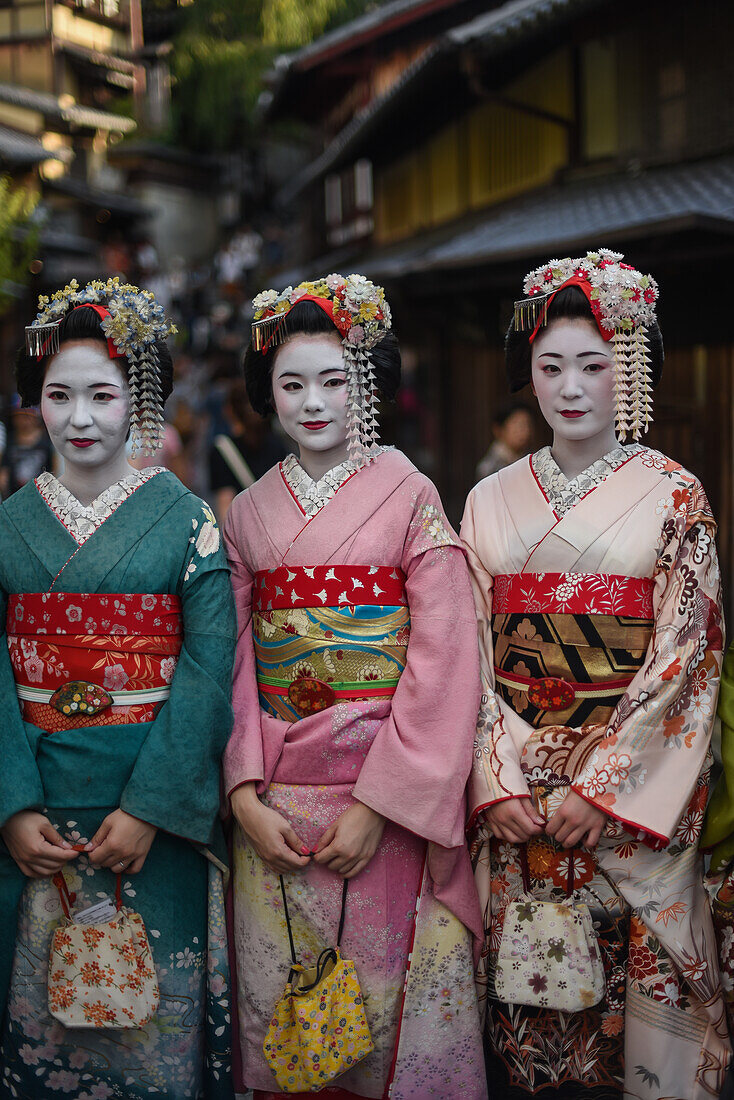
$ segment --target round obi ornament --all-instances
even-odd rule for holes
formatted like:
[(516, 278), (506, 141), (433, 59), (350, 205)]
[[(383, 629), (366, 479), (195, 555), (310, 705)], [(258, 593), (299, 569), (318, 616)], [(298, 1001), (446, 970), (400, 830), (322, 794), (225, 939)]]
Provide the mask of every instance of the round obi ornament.
[(77, 680), (68, 682), (62, 685), (54, 692), (49, 701), (50, 705), (62, 714), (68, 717), (80, 716), (91, 717), (114, 704), (112, 697), (103, 687), (87, 681)]
[(334, 689), (328, 684), (318, 679), (310, 677), (303, 677), (295, 680), (288, 686), (288, 697), (294, 708), (302, 718), (319, 712), (334, 704), (336, 697)]
[(527, 692), (529, 702), (539, 710), (544, 711), (563, 711), (572, 705), (575, 699), (575, 691), (571, 684), (561, 678), (551, 677), (531, 678)]

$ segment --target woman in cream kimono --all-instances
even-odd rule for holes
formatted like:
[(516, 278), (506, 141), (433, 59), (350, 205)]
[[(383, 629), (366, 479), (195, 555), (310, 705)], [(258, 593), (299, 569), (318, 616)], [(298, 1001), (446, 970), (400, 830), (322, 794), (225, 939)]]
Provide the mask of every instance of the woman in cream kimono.
[[(512, 389), (530, 382), (553, 433), (553, 445), (481, 482), (469, 495), (461, 531), (470, 559), (478, 613), (484, 687), (470, 797), (476, 880), (484, 907), (486, 943), (482, 976), (488, 994), (485, 1038), (494, 1096), (627, 1097), (691, 1100), (718, 1095), (730, 1055), (711, 919), (697, 846), (708, 791), (709, 749), (723, 646), (714, 522), (701, 484), (675, 461), (637, 443), (622, 447), (617, 435), (639, 438), (651, 415), (651, 390), (662, 372), (662, 342), (654, 314), (657, 286), (612, 253), (553, 262), (529, 275), (505, 345)], [(524, 869), (534, 898), (564, 900), (573, 884), (591, 909), (605, 971), (606, 991), (601, 1003), (575, 1013), (498, 1002), (493, 977), (507, 902), (523, 892)]]

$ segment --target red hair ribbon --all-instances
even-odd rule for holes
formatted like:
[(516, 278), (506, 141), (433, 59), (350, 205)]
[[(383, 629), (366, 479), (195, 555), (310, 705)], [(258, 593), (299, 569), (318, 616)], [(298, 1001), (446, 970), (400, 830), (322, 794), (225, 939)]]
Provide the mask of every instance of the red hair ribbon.
[(548, 296), (535, 326), (529, 338), (531, 346), (541, 326), (547, 316), (547, 312), (557, 293), (564, 288), (571, 286), (576, 286), (580, 288), (587, 298), (591, 307), (592, 315), (602, 337), (606, 341), (611, 340), (614, 334), (614, 330), (610, 331), (602, 327), (594, 307), (597, 303), (591, 299), (591, 285), (587, 277), (575, 275), (566, 281)]
[[(103, 306), (95, 303), (83, 303), (72, 308), (71, 312), (85, 308), (91, 308), (97, 313), (101, 320), (111, 316), (110, 311)], [(124, 357), (124, 353), (120, 352), (112, 339), (108, 336), (106, 339), (109, 357), (113, 359)], [(39, 360), (45, 357), (48, 353), (49, 346), (52, 336), (49, 336), (45, 342), (41, 351), (37, 357)]]
[[(91, 308), (97, 313), (101, 320), (111, 316), (110, 311), (104, 306), (94, 303), (84, 303), (74, 307), (71, 312), (85, 308)], [(124, 353), (119, 351), (112, 338), (107, 337), (108, 354), (111, 359), (124, 357)]]
[[(291, 309), (296, 305), (304, 301), (311, 301), (319, 306), (334, 324), (338, 331), (340, 331), (338, 326), (334, 318), (334, 300), (328, 299), (308, 294), (305, 294), (300, 297), (291, 305)], [(262, 351), (263, 355), (268, 351), (273, 338), (290, 311), (289, 310), (283, 314), (280, 322), (276, 325), (267, 341), (263, 344)]]

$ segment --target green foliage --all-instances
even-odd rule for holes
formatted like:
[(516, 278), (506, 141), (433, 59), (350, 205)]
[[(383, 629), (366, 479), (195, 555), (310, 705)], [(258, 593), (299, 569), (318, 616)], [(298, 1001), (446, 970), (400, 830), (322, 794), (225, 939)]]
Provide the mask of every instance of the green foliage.
[(285, 49), (297, 48), (309, 42), (322, 33), (333, 18), (346, 8), (346, 0), (262, 0), (262, 28), (263, 38), (266, 43)]
[(29, 264), (37, 252), (40, 225), (32, 217), (38, 201), (38, 196), (23, 186), (15, 186), (7, 175), (0, 178), (0, 315), (5, 312), (29, 280)]
[(252, 142), (255, 136), (254, 110), (261, 90), (263, 75), (279, 52), (303, 46), (337, 23), (356, 16), (374, 4), (366, 0), (193, 0), (191, 5), (178, 10), (178, 32), (175, 37), (171, 68), (175, 84), (172, 98), (173, 120), (172, 140), (185, 147), (204, 152), (222, 152), (240, 148)]

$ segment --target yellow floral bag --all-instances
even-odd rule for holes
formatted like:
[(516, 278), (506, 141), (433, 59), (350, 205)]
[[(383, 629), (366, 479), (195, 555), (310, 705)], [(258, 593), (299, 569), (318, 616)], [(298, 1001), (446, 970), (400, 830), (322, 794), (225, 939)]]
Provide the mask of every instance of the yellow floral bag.
[(307, 969), (297, 961), (283, 878), (279, 876), (291, 952), (292, 966), (284, 992), (275, 1007), (263, 1046), (264, 1054), (275, 1076), (280, 1090), (286, 1093), (318, 1092), (342, 1073), (354, 1067), (374, 1049), (367, 1022), (361, 990), (353, 961), (342, 959), (339, 948), (344, 925), (348, 880), (344, 880), (341, 911), (336, 948), (325, 948), (315, 966)]
[(153, 1016), (159, 1005), (159, 986), (146, 931), (141, 915), (122, 906), (119, 875), (117, 880), (116, 911), (112, 917), (99, 923), (77, 923), (72, 916), (73, 896), (69, 892), (63, 873), (59, 873), (52, 878), (59, 891), (64, 916), (54, 931), (50, 950), (48, 974), (48, 1004), (50, 1014), (67, 1027), (84, 1028), (140, 1028)]

